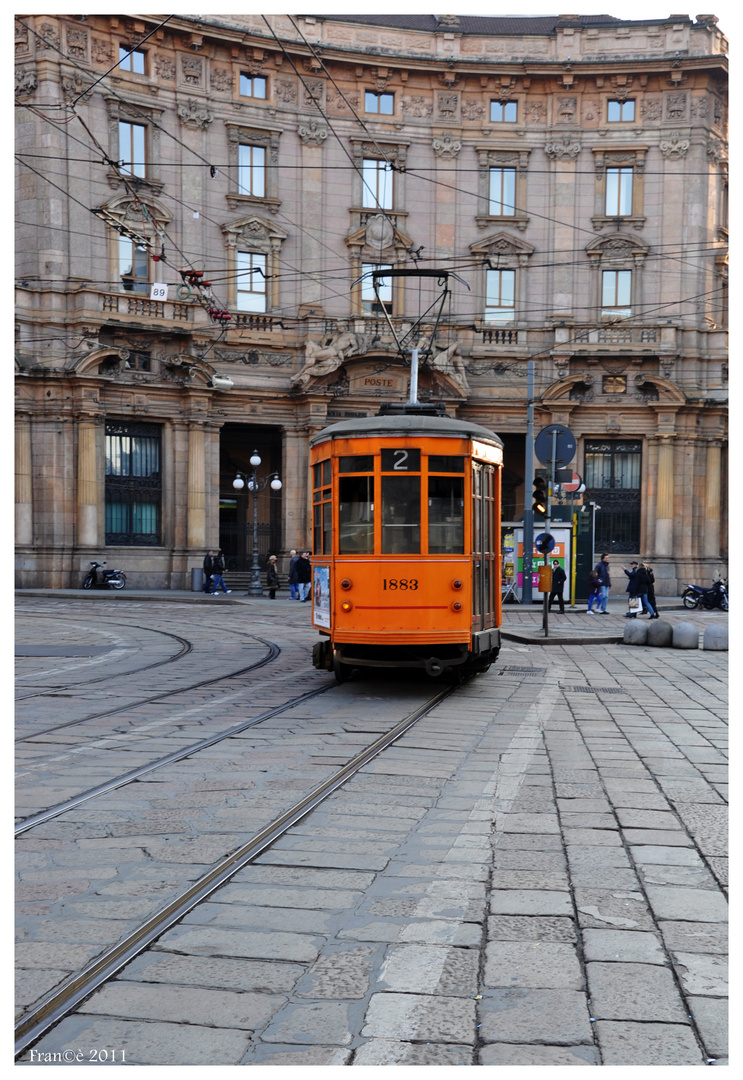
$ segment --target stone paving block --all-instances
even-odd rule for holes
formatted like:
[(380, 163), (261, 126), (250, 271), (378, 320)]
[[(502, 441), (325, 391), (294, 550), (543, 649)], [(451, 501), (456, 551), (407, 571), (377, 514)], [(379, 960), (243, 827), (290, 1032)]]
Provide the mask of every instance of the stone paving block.
[(304, 967), (297, 964), (197, 956), (181, 956), (152, 949), (135, 958), (122, 972), (122, 977), (129, 981), (137, 981), (155, 983), (168, 983), (274, 994), (290, 991), (304, 971)]
[(502, 850), (562, 852), (562, 840), (559, 835), (539, 834), (508, 834), (500, 833), (493, 837), (495, 855)]
[(654, 930), (654, 923), (647, 905), (641, 893), (631, 891), (598, 889), (581, 887), (575, 889), (575, 900), (581, 927), (611, 928), (635, 930)]
[(678, 812), (687, 830), (691, 833), (698, 848), (706, 855), (727, 856), (728, 852), (728, 810), (727, 806), (685, 804), (678, 806)]
[(519, 942), (492, 941), (486, 946), (484, 981), (484, 986), (504, 988), (515, 987), (580, 990), (584, 988), (584, 981), (574, 945), (535, 940)]
[(474, 1042), (475, 1028), (475, 1000), (400, 993), (374, 993), (370, 999), (361, 1036), (365, 1038), (378, 1038), (408, 1041), (429, 1041), (433, 1043), (447, 1043), (466, 1044)]
[(247, 932), (234, 929), (202, 927), (195, 928), (179, 925), (164, 934), (158, 941), (159, 948), (181, 953), (212, 956), (238, 957), (305, 962), (312, 962), (316, 959), (323, 940), (312, 936), (279, 932), (275, 933)]
[(401, 945), (390, 949), (377, 977), (376, 989), (399, 993), (434, 994), (472, 998), (477, 992), (480, 951), (437, 946)]
[(641, 887), (637, 874), (631, 870), (613, 867), (596, 867), (584, 869), (574, 869), (570, 875), (571, 884), (576, 887), (593, 887), (603, 889), (618, 889), (624, 891), (636, 891)]
[(649, 864), (654, 865), (681, 866), (699, 869), (703, 868), (704, 864), (694, 849), (675, 846), (640, 845), (631, 848), (631, 855), (636, 864), (641, 865)]
[(278, 886), (293, 885), (303, 888), (334, 889), (351, 889), (364, 890), (370, 887), (374, 880), (376, 874), (363, 871), (326, 868), (307, 868), (303, 867), (252, 865), (241, 871), (231, 882), (219, 889), (219, 896), (227, 901), (231, 898), (232, 890), (239, 890), (247, 883), (259, 883)]
[(365, 946), (357, 946), (322, 953), (295, 991), (298, 998), (326, 998), (334, 1000), (363, 998), (369, 990), (375, 952), (373, 948)]
[(499, 845), (495, 850), (493, 856), (493, 866), (499, 870), (518, 870), (548, 872), (565, 870), (566, 866), (565, 858), (561, 853), (553, 852), (504, 850)]
[(676, 887), (648, 886), (646, 890), (649, 902), (657, 919), (687, 920), (694, 922), (723, 922), (727, 921), (728, 907), (723, 894), (717, 891)]
[(44, 995), (60, 984), (71, 972), (59, 969), (27, 969), (17, 971), (15, 978), (15, 999), (17, 1010), (16, 1016), (24, 1011)]
[(520, 1044), (494, 1043), (482, 1047), (479, 1051), (479, 1064), (485, 1066), (597, 1066), (601, 1064), (596, 1047), (582, 1046), (546, 1046), (535, 1044)]
[(265, 1023), (287, 1000), (280, 996), (171, 985), (132, 983), (117, 980), (103, 986), (84, 1003), (85, 1013), (125, 1019), (152, 1020), (188, 1024), (202, 1024), (224, 1028), (240, 1028), (252, 1030)]
[(494, 915), (500, 914), (511, 915), (557, 915), (572, 916), (573, 912), (570, 894), (568, 891), (530, 890), (496, 890), (491, 893), (490, 902), (490, 913)]
[(707, 956), (697, 953), (687, 953), (673, 950), (672, 955), (675, 967), (684, 991), (689, 995), (726, 998), (728, 992), (728, 964), (726, 959), (717, 955)]
[(422, 1045), (398, 1040), (377, 1038), (369, 1040), (355, 1051), (353, 1065), (368, 1066), (472, 1066), (473, 1050), (470, 1045), (451, 1045), (440, 1043)]
[(679, 950), (685, 952), (691, 952), (724, 955), (728, 950), (728, 928), (726, 922), (714, 923), (694, 923), (686, 921), (667, 921), (663, 920), (659, 925), (666, 947), (670, 951)]
[(688, 1015), (669, 968), (635, 963), (612, 962), (591, 962), (586, 965), (592, 1015), (598, 1019), (621, 1020), (635, 1020), (683, 1023)]
[(256, 1065), (296, 1067), (319, 1066), (327, 1067), (342, 1066), (349, 1064), (353, 1053), (350, 1049), (330, 1046), (312, 1046), (300, 1049), (289, 1045), (279, 1045), (258, 1043), (243, 1064), (248, 1065)]
[(597, 1036), (604, 1065), (631, 1066), (678, 1066), (707, 1064), (690, 1027), (677, 1024), (598, 1021), (596, 1025)]
[(693, 841), (683, 829), (670, 830), (627, 828), (623, 830), (625, 841), (630, 845), (639, 845), (646, 844), (654, 846), (668, 846), (693, 847)]
[(345, 1002), (331, 1001), (289, 1003), (276, 1015), (268, 1026), (261, 1034), (261, 1041), (272, 1043), (312, 1045), (334, 1045), (349, 1046), (353, 1036), (350, 1028), (349, 1007)]
[(656, 934), (650, 932), (593, 928), (588, 927), (583, 930), (582, 938), (586, 961), (598, 961), (666, 965), (666, 957), (662, 941)]
[(631, 869), (630, 861), (623, 847), (613, 846), (575, 843), (571, 843), (566, 846), (566, 852), (571, 872), (572, 873), (579, 869), (589, 871), (594, 868), (616, 868)]
[(676, 885), (695, 888), (717, 889), (718, 885), (714, 877), (704, 868), (668, 866), (641, 865), (639, 869), (640, 877), (645, 885)]
[(709, 1056), (722, 1057), (728, 1055), (728, 1003), (726, 999), (693, 996), (686, 998), (706, 1051)]
[(336, 917), (330, 912), (314, 909), (246, 906), (204, 902), (187, 914), (181, 925), (208, 925), (214, 927), (230, 927), (244, 930), (267, 931), (287, 931), (302, 934), (328, 934), (330, 922)]
[(593, 1035), (584, 993), (570, 990), (528, 989), (500, 989), (486, 991), (479, 1005), (481, 1024), (479, 1035), (483, 1042), (527, 1044), (534, 1043), (568, 1046), (593, 1043)]
[(300, 850), (272, 850), (265, 851), (261, 856), (261, 862), (266, 865), (305, 866), (319, 868), (357, 869), (379, 871), (384, 870), (389, 861), (388, 857), (380, 855), (358, 853), (354, 854), (339, 852), (335, 853), (331, 852)]
[[(66, 1018), (33, 1047), (38, 1052), (62, 1051), (67, 1048), (75, 1051), (79, 1048), (113, 1048), (125, 1052), (125, 1065), (204, 1065), (239, 1065), (250, 1045), (250, 1033), (244, 1030), (172, 1023), (113, 1020), (77, 1014)], [(30, 1059), (27, 1051), (23, 1060)]]
[(575, 942), (577, 938), (575, 921), (567, 917), (531, 916), (517, 916), (500, 915), (488, 917), (488, 940), (513, 941)]
[(581, 828), (563, 828), (563, 838), (566, 845), (621, 847), (621, 839), (618, 824), (614, 820), (612, 828), (603, 829)]

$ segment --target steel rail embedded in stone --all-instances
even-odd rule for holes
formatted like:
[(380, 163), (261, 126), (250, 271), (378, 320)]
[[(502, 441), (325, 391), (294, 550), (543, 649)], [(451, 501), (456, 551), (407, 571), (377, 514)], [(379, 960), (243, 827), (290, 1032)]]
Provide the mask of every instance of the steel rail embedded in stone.
[(39, 1006), (20, 1020), (16, 1027), (15, 1056), (21, 1054), (94, 991), (182, 918), (194, 907), (266, 850), (289, 829), (334, 792), (371, 760), (390, 746), (410, 728), (454, 691), (455, 686), (448, 686), (406, 717), (292, 807), (229, 856), (217, 863), (204, 875), (114, 946), (108, 949), (41, 1002)]

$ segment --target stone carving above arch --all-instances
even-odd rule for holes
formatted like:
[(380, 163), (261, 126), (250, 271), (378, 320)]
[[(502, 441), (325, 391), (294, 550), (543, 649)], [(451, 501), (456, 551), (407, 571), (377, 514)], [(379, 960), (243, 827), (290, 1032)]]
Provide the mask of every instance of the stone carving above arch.
[(225, 237), (227, 246), (233, 248), (244, 247), (252, 251), (267, 253), (277, 248), (288, 236), (288, 232), (274, 222), (267, 219), (257, 214), (250, 214), (221, 225), (221, 229)]
[(598, 236), (585, 247), (586, 253), (590, 259), (625, 263), (629, 261), (642, 262), (649, 252), (649, 245), (640, 238), (627, 234), (615, 234)]
[(517, 265), (526, 265), (527, 260), (534, 253), (535, 247), (524, 240), (504, 231), (500, 231), (470, 245), (470, 251), (475, 255), (481, 255), (492, 269), (508, 268)]

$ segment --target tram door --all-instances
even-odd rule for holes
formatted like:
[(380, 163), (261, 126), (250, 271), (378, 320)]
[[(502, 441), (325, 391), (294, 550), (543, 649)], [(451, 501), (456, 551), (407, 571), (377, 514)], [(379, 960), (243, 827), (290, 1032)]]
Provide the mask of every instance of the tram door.
[(500, 599), (499, 565), (496, 548), (499, 540), (499, 521), (497, 517), (499, 476), (494, 465), (472, 461), (472, 548), (473, 556), (472, 631), (479, 631), (499, 624), (497, 605)]

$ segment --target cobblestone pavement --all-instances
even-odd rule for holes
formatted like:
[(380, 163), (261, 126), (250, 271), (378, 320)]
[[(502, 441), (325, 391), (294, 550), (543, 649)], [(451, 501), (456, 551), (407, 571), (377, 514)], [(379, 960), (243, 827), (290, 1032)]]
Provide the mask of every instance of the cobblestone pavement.
[[(606, 618), (569, 614), (550, 648), (514, 638), (540, 634), (541, 612), (505, 609), (506, 642), (496, 665), (454, 693), (261, 856), (166, 933), (36, 1044), (34, 1061), (66, 1051), (114, 1048), (131, 1064), (310, 1065), (698, 1065), (726, 1063), (727, 653), (624, 646), (603, 639), (623, 633), (623, 602)], [(230, 597), (221, 613), (226, 628), (246, 625), (266, 639), (281, 625), (308, 654), (315, 637), (305, 610)], [(59, 927), (58, 948), (74, 953), (102, 921), (93, 905), (105, 897), (116, 908), (110, 880), (86, 898), (49, 894), (47, 920)], [(375, 731), (401, 695), (415, 698), (415, 684), (366, 675), (337, 688), (347, 712)], [(173, 865), (165, 844), (145, 858), (152, 881)], [(323, 715), (323, 696), (292, 729), (306, 737)], [(179, 610), (179, 634), (204, 617), (199, 605)], [(679, 611), (667, 615), (704, 626), (722, 614)], [(244, 783), (271, 767), (263, 756), (240, 773)], [(85, 834), (54, 842), (77, 859)], [(41, 881), (51, 882), (44, 849), (35, 852)], [(153, 900), (144, 874), (142, 900)]]

